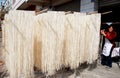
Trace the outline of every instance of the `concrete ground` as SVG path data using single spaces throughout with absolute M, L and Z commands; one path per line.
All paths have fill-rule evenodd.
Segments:
M 106 67 L 101 65 L 97 65 L 97 67 L 95 69 L 91 70 L 90 71 L 86 69 L 87 70 L 84 70 L 81 74 L 81 78 L 120 78 L 120 70 L 117 65 L 118 64 L 113 63 L 113 67 L 110 69 L 106 68 Z
M 101 61 L 98 61 L 90 65 L 83 64 L 75 71 L 76 70 L 65 69 L 58 71 L 54 76 L 48 77 L 47 78 L 116 78 L 120 78 L 120 69 L 116 63 L 113 63 L 113 67 L 111 69 L 107 69 L 106 67 L 101 65 L 100 62 Z M 0 65 L 0 78 L 9 78 L 8 74 L 6 74 L 7 69 L 4 63 L 4 62 L 3 63 L 3 64 Z M 5 56 L 4 58 L 3 54 L 4 54 L 1 49 L 2 49 L 1 44 L 1 39 L 2 41 L 1 36 L 0 34 L 0 61 L 1 61 L 4 61 Z M 46 78 L 46 77 L 42 74 L 38 72 L 35 72 L 35 78 Z M 1 35 L 1 31 L 0 33 Z M 6 75 L 7 77 L 5 77 Z
M 68 70 L 70 71 L 66 70 L 63 70 L 57 73 L 53 76 L 47 78 L 120 78 L 120 69 L 116 63 L 113 63 L 113 67 L 109 69 L 104 66 L 100 65 L 100 62 L 99 64 L 98 62 L 97 67 L 91 69 L 90 66 L 83 66 L 78 69 L 77 70 L 76 75 L 74 70 Z M 37 75 L 36 76 L 35 78 L 45 78 L 45 76 L 39 74 Z

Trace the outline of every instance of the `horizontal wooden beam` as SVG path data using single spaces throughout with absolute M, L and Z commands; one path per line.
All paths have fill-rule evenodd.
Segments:
M 120 0 L 100 0 L 99 3 L 100 8 L 101 7 L 113 5 L 118 4 L 120 4 Z

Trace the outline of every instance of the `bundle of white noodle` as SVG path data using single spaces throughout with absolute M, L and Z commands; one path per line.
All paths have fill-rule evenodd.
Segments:
M 10 78 L 33 78 L 33 49 L 33 27 L 34 27 L 33 23 L 31 19 L 33 19 L 34 13 L 34 12 L 18 11 L 10 11 L 8 15 L 5 18 L 3 29 L 4 29 L 3 32 L 5 32 L 3 37 L 4 41 L 4 49 L 7 53 L 6 58 L 6 63 L 8 70 L 10 74 Z
M 37 41 L 37 45 L 34 46 L 38 46 L 34 48 L 40 48 L 42 47 L 41 51 L 40 49 L 36 51 L 34 56 L 35 56 L 35 61 L 37 62 L 34 64 L 44 72 L 48 72 L 49 76 L 50 74 L 54 74 L 55 72 L 55 70 L 59 70 L 61 67 L 63 63 L 62 62 L 62 58 L 63 60 L 62 55 L 63 55 L 62 52 L 63 47 L 64 33 L 65 26 L 64 25 L 65 20 L 65 16 L 64 12 L 56 13 L 58 12 L 50 12 L 46 13 L 38 15 L 36 19 L 38 19 L 38 22 L 36 26 L 37 27 L 35 33 L 37 34 L 35 42 Z M 37 56 L 37 55 L 38 53 L 41 57 Z M 38 34 L 42 33 L 41 34 L 41 35 Z M 38 57 L 37 59 L 36 56 Z M 39 45 L 38 43 L 39 41 Z M 41 33 L 38 33 L 39 32 Z

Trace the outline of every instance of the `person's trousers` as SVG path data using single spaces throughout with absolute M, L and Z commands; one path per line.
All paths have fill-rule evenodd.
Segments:
M 101 57 L 101 64 L 104 65 L 111 67 L 112 67 L 112 59 L 111 55 L 113 50 L 113 48 L 112 46 L 110 53 L 110 55 L 108 56 L 106 56 L 102 54 Z
M 112 67 L 112 60 L 111 56 L 106 56 L 102 55 L 101 58 L 101 64 L 104 65 L 111 67 Z

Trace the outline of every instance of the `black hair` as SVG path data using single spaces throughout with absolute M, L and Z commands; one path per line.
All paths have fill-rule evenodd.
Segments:
M 102 24 L 101 26 L 101 30 L 106 29 L 104 30 L 108 29 L 109 25 L 107 24 Z

